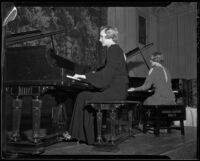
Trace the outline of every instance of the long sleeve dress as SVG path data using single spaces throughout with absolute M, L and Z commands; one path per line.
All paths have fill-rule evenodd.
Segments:
M 135 88 L 135 91 L 146 90 L 150 88 L 151 87 L 153 87 L 155 91 L 154 90 L 154 94 L 146 99 L 143 104 L 146 105 L 161 105 L 176 104 L 175 101 L 175 96 L 172 90 L 171 80 L 171 76 L 168 70 L 162 66 L 163 67 L 158 66 L 154 66 L 150 71 L 143 85 L 139 87 Z
M 90 83 L 96 87 L 101 89 L 101 92 L 96 92 L 84 91 L 78 95 L 75 103 L 69 131 L 72 137 L 85 142 L 92 145 L 95 141 L 96 134 L 95 133 L 95 125 L 94 119 L 95 115 L 95 111 L 92 107 L 84 105 L 87 100 L 95 101 L 106 100 L 122 100 L 126 99 L 127 95 L 128 83 L 129 83 L 128 79 L 128 75 L 126 67 L 126 63 L 124 57 L 122 49 L 116 44 L 109 46 L 107 53 L 107 59 L 105 67 L 99 71 L 94 73 L 92 72 L 86 73 L 86 80 Z

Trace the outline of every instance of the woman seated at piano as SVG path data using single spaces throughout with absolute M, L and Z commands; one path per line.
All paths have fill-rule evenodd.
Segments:
M 167 68 L 162 65 L 162 63 L 164 60 L 163 56 L 160 52 L 156 52 L 151 55 L 150 64 L 151 64 L 151 68 L 147 76 L 143 85 L 139 87 L 133 88 L 132 87 L 127 90 L 130 91 L 144 91 L 149 89 L 152 88 L 154 89 L 154 94 L 146 99 L 143 103 L 145 105 L 163 105 L 176 104 L 175 101 L 175 96 L 172 89 L 171 80 L 171 76 Z
M 126 64 L 123 52 L 118 43 L 118 31 L 116 28 L 108 26 L 103 26 L 100 30 L 100 41 L 103 46 L 107 47 L 107 51 L 106 62 L 105 66 L 100 70 L 95 72 L 90 72 L 83 75 L 75 74 L 73 77 L 77 79 L 84 79 L 94 86 L 100 89 L 100 92 L 85 91 L 79 94 L 76 99 L 69 129 L 69 131 L 64 133 L 63 135 L 66 140 L 69 140 L 73 138 L 83 142 L 87 144 L 94 144 L 96 138 L 95 133 L 94 117 L 96 112 L 91 106 L 86 106 L 86 101 L 90 101 L 113 100 L 122 100 L 126 99 L 127 95 L 128 85 L 129 81 L 128 80 L 128 75 L 126 67 Z

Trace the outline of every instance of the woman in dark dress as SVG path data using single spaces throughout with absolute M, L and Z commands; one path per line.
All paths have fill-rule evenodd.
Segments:
M 70 126 L 69 131 L 64 133 L 64 138 L 69 139 L 74 138 L 80 141 L 82 141 L 88 144 L 92 144 L 95 142 L 94 115 L 94 109 L 90 106 L 86 106 L 86 101 L 88 100 L 92 101 L 111 100 L 122 100 L 126 99 L 127 95 L 128 83 L 128 75 L 126 67 L 126 63 L 123 52 L 119 45 L 117 44 L 118 38 L 118 33 L 117 29 L 109 26 L 102 26 L 100 32 L 100 41 L 102 45 L 107 47 L 107 54 L 106 63 L 104 67 L 100 71 L 87 73 L 84 75 L 75 74 L 73 78 L 85 79 L 94 86 L 102 90 L 100 92 L 96 92 L 84 91 L 78 95 L 74 106 L 73 113 Z
M 171 76 L 167 68 L 162 65 L 161 63 L 163 60 L 163 56 L 161 53 L 157 52 L 156 52 L 151 55 L 151 59 L 150 62 L 152 67 L 149 72 L 143 85 L 139 87 L 133 88 L 129 88 L 128 91 L 142 91 L 147 90 L 152 87 L 154 88 L 154 94 L 146 99 L 143 104 L 146 105 L 165 105 L 176 104 L 175 101 L 175 96 L 172 89 L 171 80 Z

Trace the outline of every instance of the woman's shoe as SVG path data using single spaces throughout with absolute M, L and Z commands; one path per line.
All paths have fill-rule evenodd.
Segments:
M 139 123 L 138 127 L 140 131 L 143 131 L 143 124 Z
M 63 139 L 67 141 L 72 139 L 71 135 L 70 135 L 67 131 L 62 134 L 62 136 L 65 138 Z

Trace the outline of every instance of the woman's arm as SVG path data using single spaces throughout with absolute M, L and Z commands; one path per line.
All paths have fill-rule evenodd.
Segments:
M 152 84 L 153 84 L 153 80 L 154 74 L 153 67 L 149 72 L 148 76 L 147 76 L 143 85 L 138 87 L 134 88 L 133 87 L 128 89 L 128 91 L 144 91 L 150 88 L 151 88 Z
M 95 72 L 96 73 L 92 72 L 86 73 L 86 77 L 87 81 L 94 85 L 95 87 L 100 88 L 104 88 L 110 84 L 114 77 L 116 68 L 117 68 L 119 64 L 118 62 L 122 60 L 120 57 L 121 54 L 123 54 L 122 50 L 117 46 L 114 46 L 109 49 L 108 50 L 107 62 L 104 68 L 99 71 Z

